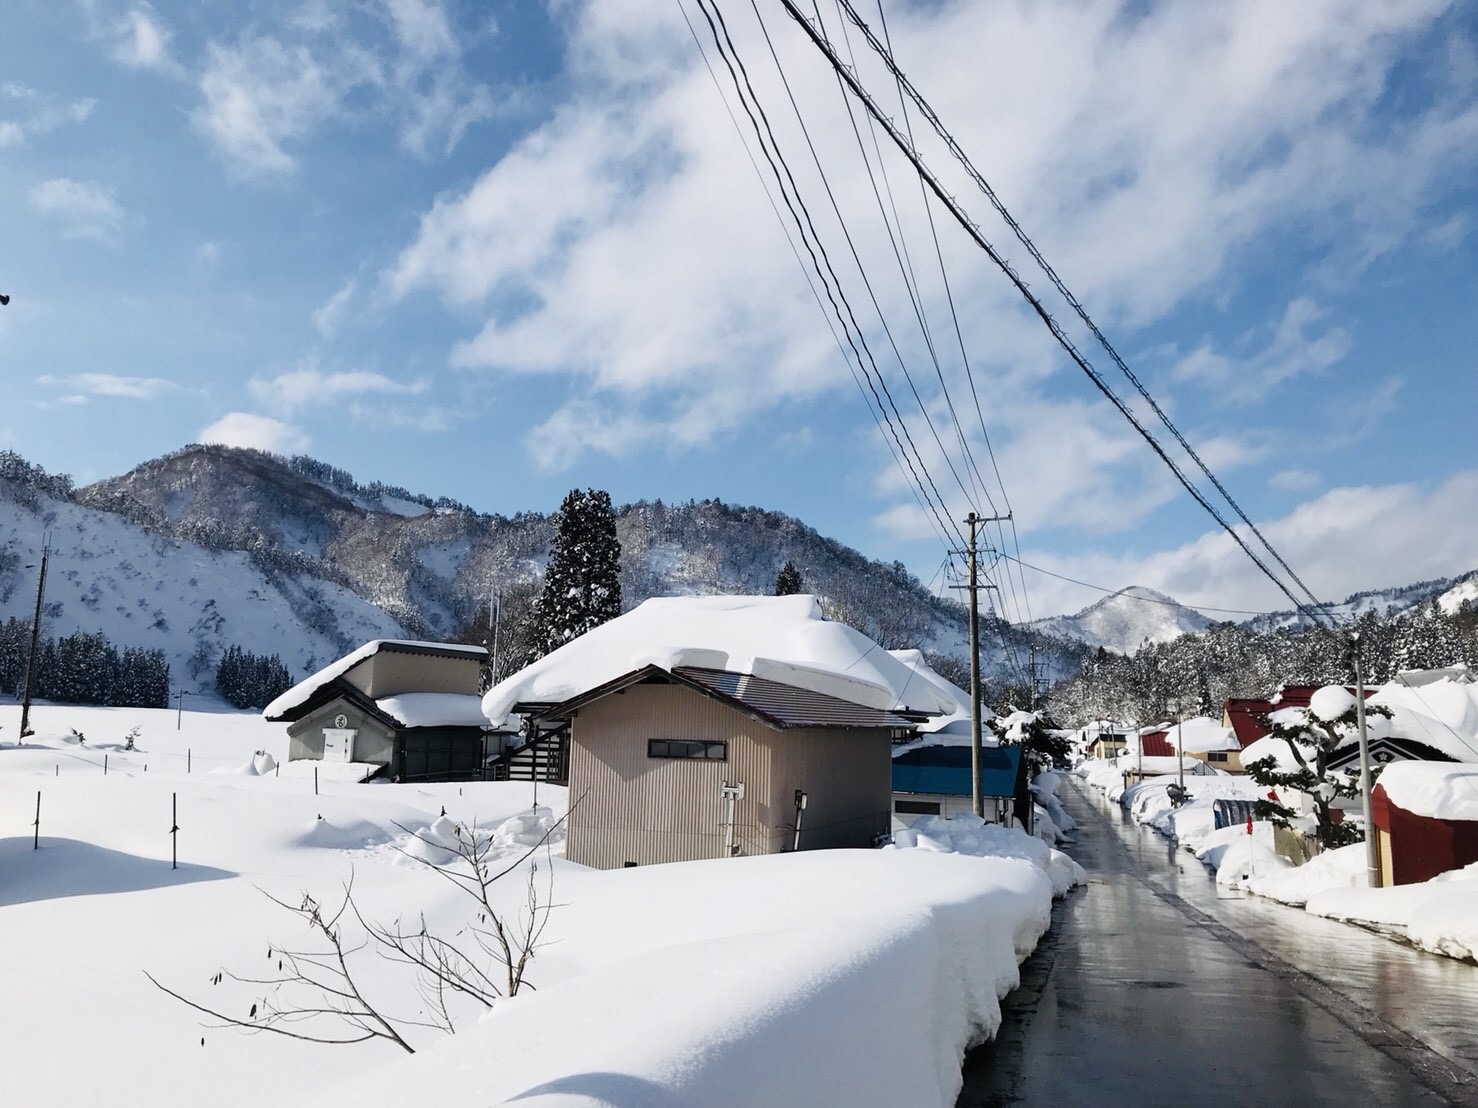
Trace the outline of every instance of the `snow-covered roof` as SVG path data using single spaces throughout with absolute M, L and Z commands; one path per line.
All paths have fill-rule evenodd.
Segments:
M 514 705 L 523 702 L 562 702 L 650 664 L 666 670 L 687 666 L 749 674 L 883 710 L 905 710 L 951 716 L 968 707 L 968 698 L 927 668 L 920 657 L 911 665 L 846 624 L 826 620 L 814 595 L 787 596 L 723 596 L 655 598 L 568 643 L 491 688 L 482 699 L 484 715 L 495 725 L 503 723 Z
M 286 691 L 268 705 L 263 712 L 265 718 L 272 720 L 306 703 L 321 687 L 346 674 L 360 663 L 382 651 L 399 651 L 481 659 L 488 655 L 484 647 L 412 640 L 378 639 L 367 642 L 355 650 L 324 667 Z
M 1220 721 L 1207 717 L 1193 717 L 1170 727 L 1166 738 L 1173 751 L 1178 748 L 1184 753 L 1190 754 L 1239 749 L 1239 745 L 1232 730 L 1221 726 Z
M 1478 685 L 1468 681 L 1443 678 L 1416 688 L 1400 684 L 1383 685 L 1369 698 L 1368 703 L 1385 706 L 1394 713 L 1389 721 L 1371 718 L 1372 732 L 1393 735 L 1423 743 L 1461 762 L 1478 762 Z
M 481 709 L 481 697 L 477 694 L 465 694 L 438 692 L 406 693 L 380 699 L 375 702 L 379 709 L 405 727 L 482 727 L 488 725 Z
M 1391 762 L 1382 772 L 1378 784 L 1397 807 L 1424 817 L 1447 820 L 1478 821 L 1478 767 L 1451 763 L 1410 761 Z

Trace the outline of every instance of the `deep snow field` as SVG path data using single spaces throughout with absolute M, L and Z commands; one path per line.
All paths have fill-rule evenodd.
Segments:
M 489 1009 L 452 997 L 457 1034 L 419 1025 L 429 1010 L 412 970 L 367 947 L 351 912 L 339 922 L 356 981 L 376 1007 L 401 1019 L 414 1056 L 383 1039 L 334 1047 L 220 1026 L 154 987 L 144 974 L 199 1003 L 246 1019 L 270 988 L 229 977 L 272 977 L 284 950 L 325 950 L 302 921 L 268 897 L 296 905 L 306 890 L 336 909 L 348 881 L 365 920 L 457 936 L 473 919 L 471 902 L 429 864 L 453 859 L 441 846 L 457 821 L 493 832 L 492 853 L 513 863 L 564 813 L 565 790 L 525 783 L 359 785 L 323 770 L 316 795 L 311 766 L 284 766 L 286 731 L 251 713 L 187 711 L 131 709 L 78 708 L 33 706 L 34 737 L 17 747 L 19 707 L 0 704 L 0 940 L 6 952 L 0 1006 L 6 1103 L 35 1106 L 482 1103 L 736 1105 L 949 1105 L 958 1093 L 962 1051 L 999 1026 L 999 998 L 1017 983 L 1017 966 L 1048 925 L 1051 897 L 1082 875 L 1064 856 L 1017 832 L 922 829 L 899 850 L 818 852 L 599 872 L 564 861 L 559 827 L 532 857 L 540 898 L 554 906 L 522 993 Z M 516 919 L 527 896 L 527 867 L 493 885 L 496 906 Z M 171 869 L 172 800 L 177 801 L 179 869 Z M 293 1029 L 343 1035 L 343 1025 L 308 1021 Z M 40 849 L 32 850 L 37 793 L 41 794 Z M 135 751 L 122 749 L 132 727 L 140 729 Z

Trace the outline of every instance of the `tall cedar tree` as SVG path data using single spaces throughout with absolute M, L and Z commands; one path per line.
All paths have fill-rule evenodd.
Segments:
M 1246 775 L 1268 789 L 1297 790 L 1310 796 L 1315 808 L 1317 837 L 1322 847 L 1332 848 L 1364 841 L 1360 830 L 1348 823 L 1335 823 L 1331 815 L 1331 802 L 1337 798 L 1352 798 L 1360 795 L 1358 773 L 1330 770 L 1328 764 L 1337 747 L 1349 740 L 1357 731 L 1357 709 L 1352 699 L 1347 711 L 1328 720 L 1313 710 L 1318 706 L 1289 708 L 1269 719 L 1269 738 L 1284 739 L 1296 769 L 1282 770 L 1272 754 L 1245 765 Z M 1294 813 L 1292 808 L 1270 797 L 1256 802 L 1257 816 L 1287 828 Z M 1366 718 L 1391 716 L 1389 709 L 1366 702 Z
M 774 586 L 774 596 L 796 595 L 804 591 L 804 582 L 800 573 L 793 561 L 787 560 L 777 577 Z
M 609 494 L 603 490 L 573 490 L 566 496 L 559 511 L 557 532 L 551 551 L 541 593 L 536 603 L 534 636 L 536 651 L 541 657 L 621 613 L 622 599 L 619 571 L 621 548 L 617 535 L 615 515 Z

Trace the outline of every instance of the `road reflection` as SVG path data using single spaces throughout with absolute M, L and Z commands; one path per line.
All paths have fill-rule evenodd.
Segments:
M 1348 1102 L 1396 1106 L 1478 1102 L 1478 968 L 1390 943 L 1385 938 L 1256 898 L 1221 893 L 1201 864 L 1075 780 L 1066 805 L 1083 826 L 1071 852 L 1090 874 L 1090 884 L 1058 905 L 1050 938 L 1023 967 L 1023 985 L 1006 1004 L 1006 1021 L 998 1038 L 968 1058 L 959 1106 L 1161 1104 L 1303 1105 Z

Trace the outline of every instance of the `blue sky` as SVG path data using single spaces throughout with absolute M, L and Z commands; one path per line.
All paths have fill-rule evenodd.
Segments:
M 0 39 L 0 288 L 15 298 L 0 314 L 1 445 L 85 483 L 202 439 L 312 455 L 356 474 L 503 513 L 553 509 L 570 486 L 605 486 L 616 500 L 715 498 L 785 511 L 878 559 L 903 561 L 927 582 L 946 551 L 889 453 L 800 267 L 717 86 L 681 16 L 701 22 L 695 0 L 486 3 L 417 0 L 215 3 L 13 0 Z M 1307 583 L 1325 596 L 1478 568 L 1474 211 L 1478 200 L 1478 21 L 1471 6 L 1433 0 L 1222 4 L 884 2 L 898 61 L 1142 379 Z M 941 250 L 983 414 L 1026 561 L 1111 587 L 1148 584 L 1195 604 L 1248 609 L 1286 606 L 1053 345 L 998 272 L 936 208 Z M 979 465 L 987 462 L 916 182 L 892 151 L 881 158 L 941 365 L 930 362 L 836 82 L 773 0 L 759 4 L 833 192 L 942 448 L 887 347 L 749 4 L 721 0 L 729 27 L 952 518 L 981 502 L 952 485 L 945 455 L 965 469 L 939 376 Z M 995 243 L 1009 235 L 915 118 L 925 156 Z M 1032 615 L 1081 608 L 1095 593 L 1027 572 Z M 868 87 L 895 108 L 893 87 L 863 58 Z

